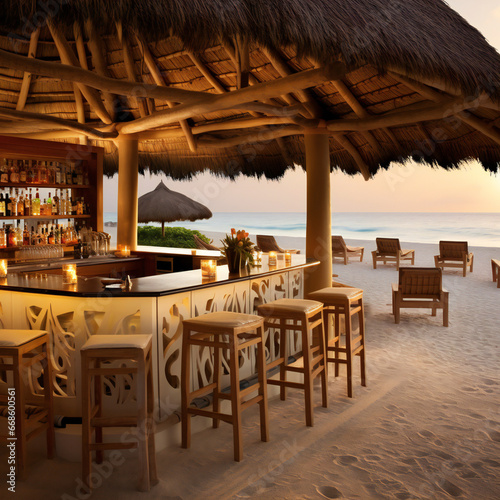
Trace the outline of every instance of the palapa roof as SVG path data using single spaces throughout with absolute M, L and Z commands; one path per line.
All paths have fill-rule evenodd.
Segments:
M 419 160 L 454 169 L 464 160 L 478 159 L 486 170 L 498 171 L 500 154 L 500 56 L 475 29 L 441 0 L 407 0 L 399 2 L 380 0 L 3 0 L 0 24 L 0 133 L 16 133 L 46 139 L 77 141 L 86 134 L 92 143 L 106 147 L 105 171 L 110 174 L 117 170 L 116 135 L 135 133 L 139 137 L 140 168 L 184 179 L 205 169 L 231 177 L 243 174 L 278 178 L 295 163 L 305 167 L 303 130 L 327 127 L 330 134 L 331 166 L 352 174 L 360 172 L 367 178 L 393 161 Z M 68 65 L 81 68 L 74 72 Z

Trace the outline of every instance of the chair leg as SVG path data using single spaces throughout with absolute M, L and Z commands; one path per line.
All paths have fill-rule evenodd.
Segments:
M 259 390 L 258 392 L 262 399 L 259 403 L 260 409 L 260 418 L 261 440 L 265 442 L 269 442 L 269 435 L 268 420 L 269 422 L 268 409 L 267 384 L 266 371 L 266 364 L 264 348 L 264 337 L 263 328 L 261 327 L 256 331 L 262 341 L 257 344 L 257 365 L 259 386 Z
M 221 369 L 220 350 L 218 347 L 214 347 L 214 361 L 213 365 L 214 369 L 214 382 L 216 385 L 213 392 L 213 411 L 218 413 L 220 410 L 220 404 L 219 395 L 221 392 Z M 212 426 L 215 428 L 219 428 L 220 424 L 220 419 L 214 417 Z
M 182 344 L 181 379 L 181 410 L 182 432 L 182 448 L 189 448 L 191 439 L 191 424 L 190 420 L 191 418 L 188 412 L 190 387 L 190 381 L 191 377 L 190 368 L 190 344 L 188 341 L 189 330 L 185 330 L 183 336 Z
M 443 296 L 443 326 L 448 327 L 449 325 L 449 315 L 448 317 L 449 311 L 449 293 L 444 291 Z
M 346 342 L 345 348 L 346 352 L 347 383 L 348 393 L 348 397 L 352 398 L 353 394 L 352 387 L 352 317 L 350 313 L 350 305 L 348 300 L 345 309 L 346 335 L 345 343 Z
M 468 256 L 464 257 L 463 268 L 463 277 L 466 277 L 467 267 L 467 257 Z
M 364 250 L 365 249 L 362 249 L 360 255 L 360 262 L 363 262 Z
M 22 371 L 23 359 L 22 354 L 18 351 L 13 357 L 13 367 L 14 387 L 16 388 L 15 411 L 16 450 L 16 469 L 17 476 L 21 479 L 25 478 L 26 459 L 26 455 L 25 404 L 25 390 Z
M 102 417 L 102 384 L 101 375 L 96 374 L 94 377 L 94 383 L 95 405 L 97 408 L 96 417 Z M 102 427 L 97 426 L 99 427 L 95 427 L 95 443 L 103 443 L 103 431 Z M 100 465 L 103 461 L 103 450 L 96 450 L 96 463 Z M 101 363 L 99 359 L 95 359 L 95 368 L 98 369 L 101 367 Z
M 283 360 L 280 366 L 280 381 L 287 381 L 287 372 L 288 358 L 287 354 L 288 350 L 288 335 L 286 325 L 286 320 L 282 319 L 279 319 L 280 351 L 280 356 Z M 287 393 L 287 388 L 284 384 L 280 384 L 280 400 L 285 401 Z
M 312 361 L 307 319 L 302 321 L 302 338 L 304 381 L 305 410 L 306 418 L 306 426 L 313 426 L 314 421 L 313 414 L 313 403 L 312 399 L 313 391 L 313 381 L 311 375 L 311 367 Z
M 146 372 L 145 361 L 143 357 L 138 363 L 138 370 L 136 376 L 136 397 L 138 409 L 137 424 L 139 431 L 138 443 L 139 467 L 140 474 L 139 485 L 139 490 L 147 493 L 150 489 L 149 459 L 147 429 L 148 424 L 147 419 L 147 395 Z
M 471 254 L 470 265 L 470 270 L 471 274 L 473 272 L 474 256 L 475 255 Z
M 243 455 L 243 449 L 241 437 L 241 410 L 238 357 L 239 351 L 236 344 L 237 340 L 234 336 L 231 336 L 230 341 L 230 375 L 231 397 L 232 422 L 233 428 L 234 461 L 241 462 Z
M 373 253 L 372 251 L 373 268 L 373 269 L 377 269 L 377 258 L 375 250 Z
M 359 301 L 360 306 L 359 319 L 359 324 L 361 341 L 362 348 L 359 354 L 360 358 L 361 385 L 366 387 L 366 362 L 365 351 L 366 347 L 365 340 L 365 329 L 364 306 L 362 297 Z
M 328 388 L 327 384 L 328 380 L 328 353 L 325 342 L 324 325 L 323 320 L 317 327 L 319 331 L 318 333 L 319 351 L 323 356 L 323 362 L 320 361 L 320 366 L 322 363 L 323 369 L 320 374 L 321 379 L 322 393 L 322 406 L 327 409 L 328 405 Z
M 439 256 L 434 256 L 435 267 L 439 267 Z
M 398 324 L 400 323 L 400 306 L 401 308 L 399 293 L 397 292 L 395 292 L 394 298 L 395 296 L 394 302 L 395 306 L 394 307 L 395 323 Z
M 334 333 L 336 340 L 334 344 L 335 349 L 334 353 L 335 363 L 334 373 L 335 377 L 339 377 L 340 364 L 339 359 L 340 361 L 340 350 L 341 346 L 340 341 L 341 336 L 340 327 L 340 314 L 338 306 L 335 306 L 335 311 L 334 315 L 335 321 L 335 331 Z
M 147 389 L 147 397 L 148 439 L 149 473 L 150 485 L 155 485 L 159 482 L 157 474 L 156 460 L 155 441 L 154 407 L 155 400 L 154 399 L 153 374 L 152 367 L 152 354 L 150 351 L 148 357 Z
M 43 345 L 43 349 L 46 357 L 43 372 L 45 405 L 47 409 L 47 433 L 46 437 L 47 445 L 47 456 L 50 460 L 54 458 L 55 450 L 55 441 L 54 420 L 53 397 L 52 368 L 50 350 L 48 343 Z

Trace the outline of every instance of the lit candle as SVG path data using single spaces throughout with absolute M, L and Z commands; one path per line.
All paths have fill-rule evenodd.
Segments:
M 77 276 L 76 265 L 74 264 L 65 264 L 62 266 L 63 284 L 76 284 L 77 282 Z
M 129 257 L 130 255 L 130 249 L 126 244 L 123 248 L 122 253 L 123 257 Z
M 272 266 L 276 266 L 277 262 L 277 256 L 276 252 L 272 251 L 274 252 L 269 252 L 269 265 Z
M 1 261 L 0 259 L 0 277 L 3 278 L 7 277 L 7 274 L 8 262 L 6 259 L 2 259 Z
M 285 252 L 285 265 L 291 265 L 291 253 L 289 252 Z
M 254 266 L 256 267 L 260 267 L 262 264 L 262 252 L 260 251 L 255 251 L 254 254 Z
M 215 260 L 202 260 L 201 263 L 202 278 L 215 278 L 216 276 L 217 269 L 216 262 Z

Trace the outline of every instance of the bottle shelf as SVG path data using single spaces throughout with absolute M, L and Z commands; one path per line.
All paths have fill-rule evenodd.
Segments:
M 68 184 L 46 184 L 18 183 L 14 184 L 10 183 L 0 183 L 0 189 L 3 188 L 46 188 L 69 189 L 89 189 L 92 187 L 88 185 Z
M 39 216 L 0 216 L 0 220 L 21 220 L 25 219 L 30 220 L 36 220 L 59 219 L 81 219 L 90 218 L 92 215 L 41 215 Z

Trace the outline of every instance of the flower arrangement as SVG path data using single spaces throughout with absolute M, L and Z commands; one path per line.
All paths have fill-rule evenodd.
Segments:
M 250 241 L 249 234 L 243 230 L 236 231 L 233 227 L 231 230 L 231 234 L 226 236 L 222 241 L 223 247 L 224 247 L 222 251 L 228 261 L 230 272 L 236 272 L 241 268 L 247 265 L 253 265 L 253 242 Z

